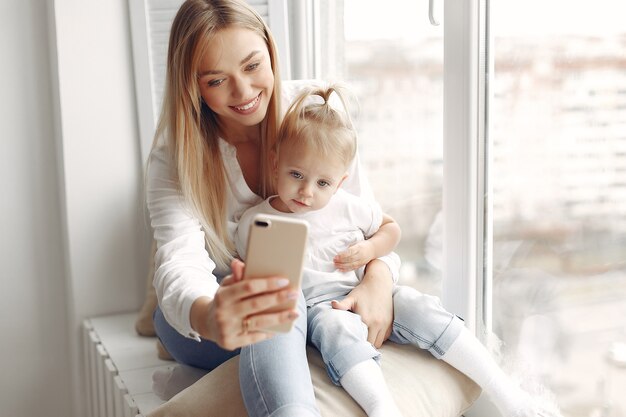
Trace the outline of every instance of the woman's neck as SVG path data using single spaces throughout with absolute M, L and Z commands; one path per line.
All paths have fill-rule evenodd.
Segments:
M 261 138 L 261 125 L 248 126 L 228 124 L 219 123 L 219 129 L 220 135 L 225 141 L 234 146 L 251 142 L 259 143 Z
M 251 191 L 258 195 L 262 194 L 261 184 L 262 182 L 261 165 L 260 158 L 262 154 L 261 149 L 261 125 L 249 126 L 236 125 L 236 126 L 220 124 L 220 136 L 236 149 L 236 157 L 245 181 Z

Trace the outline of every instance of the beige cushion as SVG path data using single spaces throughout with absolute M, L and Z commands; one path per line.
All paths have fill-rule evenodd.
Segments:
M 391 391 L 404 416 L 437 417 L 458 417 L 467 409 L 480 394 L 480 388 L 468 378 L 442 361 L 436 359 L 428 353 L 410 346 L 401 346 L 388 342 L 381 349 L 382 356 L 381 363 L 382 369 Z M 147 417 L 247 417 L 241 397 L 237 370 L 240 358 L 234 357 L 152 412 Z M 324 365 L 318 352 L 309 346 L 308 354 L 317 402 L 323 417 L 352 416 L 366 416 L 360 408 L 341 387 L 334 386 L 326 373 Z

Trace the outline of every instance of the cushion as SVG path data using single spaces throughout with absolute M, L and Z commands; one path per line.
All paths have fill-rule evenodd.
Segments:
M 470 407 L 480 394 L 480 388 L 471 380 L 444 362 L 436 359 L 429 353 L 413 347 L 386 342 L 380 350 L 382 354 L 381 365 L 385 378 L 396 401 L 404 416 L 457 417 Z M 147 417 L 247 417 L 240 392 L 238 374 L 239 357 L 234 357 L 150 413 Z M 347 416 L 366 416 L 362 410 L 341 387 L 336 386 L 330 381 L 319 353 L 313 347 L 307 347 L 307 353 L 316 397 L 322 416 L 326 417 Z

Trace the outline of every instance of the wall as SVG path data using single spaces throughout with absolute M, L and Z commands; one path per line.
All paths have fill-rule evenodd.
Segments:
M 3 0 L 0 4 L 0 138 L 1 142 L 0 167 L 5 190 L 0 206 L 1 244 L 1 294 L 8 294 L 0 304 L 2 376 L 0 380 L 0 400 L 3 415 L 21 417 L 42 415 L 63 417 L 85 415 L 80 364 L 82 354 L 79 338 L 80 324 L 85 317 L 139 309 L 147 268 L 148 236 L 140 195 L 142 176 L 136 121 L 127 0 L 96 1 L 92 0 Z
M 3 194 L 0 206 L 0 266 L 0 295 L 0 325 L 2 336 L 0 347 L 1 378 L 0 393 L 1 414 L 7 416 L 69 416 L 71 408 L 70 359 L 66 304 L 68 300 L 65 284 L 65 270 L 63 251 L 60 202 L 53 120 L 46 9 L 45 0 L 3 0 L 0 4 L 0 176 L 3 180 Z
M 80 365 L 79 325 L 85 317 L 138 309 L 142 297 L 147 266 L 147 228 L 141 201 L 142 171 L 136 114 L 127 0 L 56 0 L 51 11 L 51 29 L 56 45 L 54 69 L 58 90 L 54 97 L 57 120 L 59 158 L 63 168 L 64 212 L 67 267 L 67 291 L 71 296 L 69 323 L 73 371 L 73 386 L 76 413 L 83 414 Z

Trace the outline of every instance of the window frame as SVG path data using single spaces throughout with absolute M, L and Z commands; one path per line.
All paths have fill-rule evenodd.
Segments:
M 446 0 L 444 4 L 444 141 L 444 174 L 443 197 L 444 226 L 443 253 L 443 278 L 442 301 L 446 308 L 464 319 L 467 327 L 484 342 L 491 331 L 492 306 L 491 273 L 491 225 L 490 216 L 491 193 L 489 188 L 487 160 L 490 154 L 487 141 L 488 127 L 489 81 L 493 67 L 492 58 L 488 52 L 488 42 L 490 34 L 488 28 L 488 0 Z

